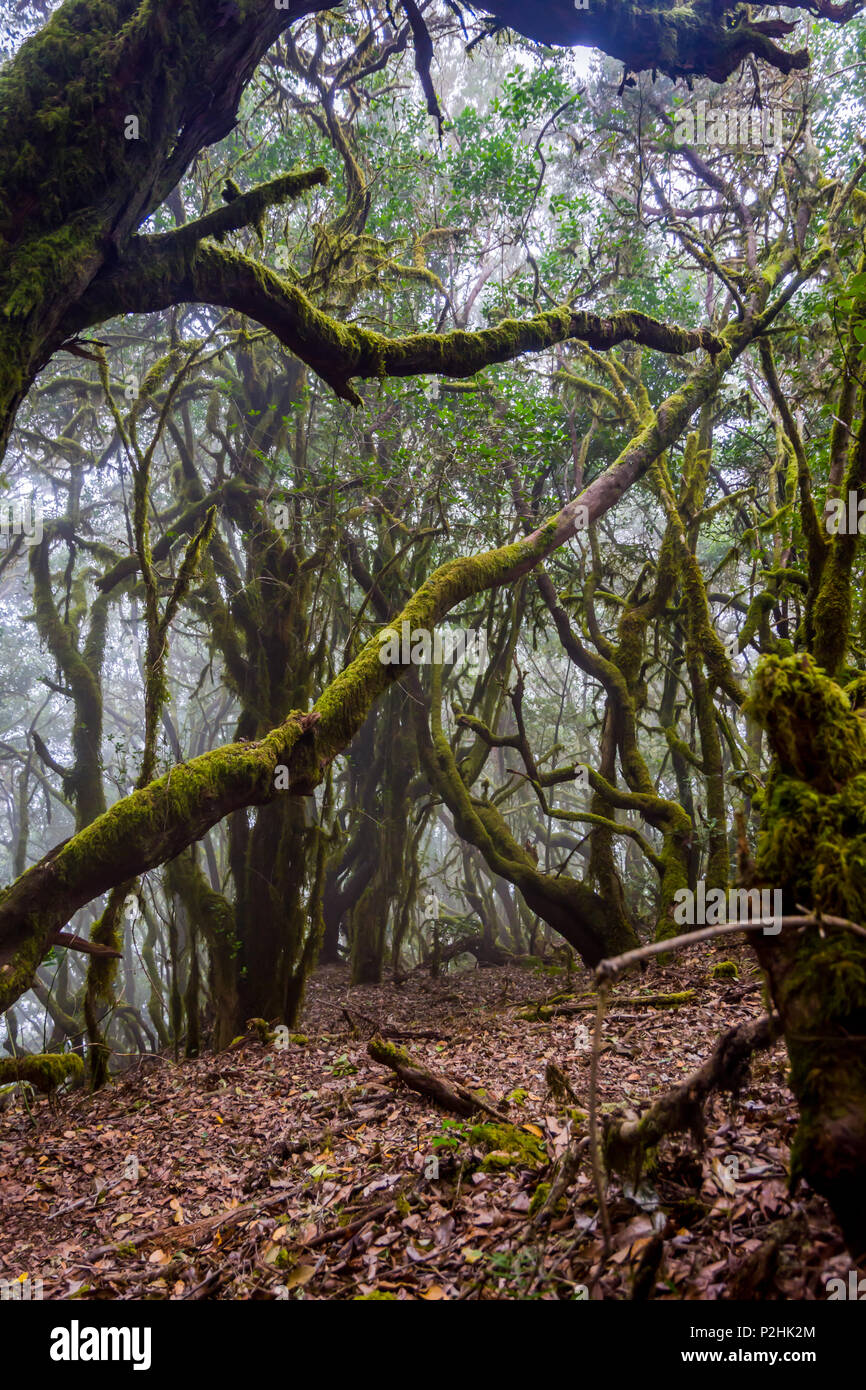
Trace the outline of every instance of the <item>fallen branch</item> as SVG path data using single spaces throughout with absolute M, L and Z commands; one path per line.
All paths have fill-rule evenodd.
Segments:
M 378 1035 L 388 1039 L 397 1040 L 403 1039 L 431 1041 L 441 1041 L 450 1039 L 450 1035 L 437 1030 L 390 1027 L 383 1027 L 375 1021 L 363 1014 L 353 1014 L 344 1006 L 341 1011 L 354 1034 L 363 1033 L 365 1026 L 371 1035 Z
M 659 993 L 641 996 L 612 996 L 610 1002 L 620 1005 L 660 1008 L 676 1008 L 693 1001 L 695 994 L 694 989 L 680 992 L 670 993 Z M 539 1004 L 535 1010 L 529 1008 L 522 1011 L 518 1017 L 526 1021 L 540 1021 L 545 1022 L 557 1017 L 570 1016 L 584 1012 L 593 1012 L 596 1008 L 596 999 L 558 1005 Z
M 743 1085 L 752 1053 L 771 1046 L 780 1033 L 780 1019 L 774 1014 L 731 1027 L 722 1035 L 709 1058 L 683 1082 L 658 1099 L 642 1117 L 609 1122 L 604 1146 L 607 1165 L 621 1172 L 639 1172 L 642 1155 L 667 1135 L 690 1130 L 700 1142 L 703 1138 L 703 1104 L 713 1091 L 737 1092 Z
M 394 1209 L 396 1202 L 392 1200 L 372 1208 L 362 1214 L 359 1218 L 345 1226 L 339 1226 L 320 1233 L 306 1241 L 302 1242 L 302 1249 L 311 1249 L 340 1238 L 349 1239 L 359 1232 L 366 1224 L 387 1214 Z
M 507 1116 L 503 1111 L 495 1108 L 460 1083 L 433 1073 L 412 1058 L 404 1049 L 388 1043 L 378 1034 L 369 1040 L 367 1051 L 373 1060 L 390 1068 L 409 1088 L 430 1099 L 442 1107 L 467 1118 L 480 1110 L 498 1121 L 506 1120 Z
M 126 1179 L 122 1177 L 103 1185 L 103 1186 L 81 1198 L 67 1204 L 52 1213 L 48 1213 L 46 1220 L 54 1220 L 60 1217 L 89 1204 L 96 1206 L 101 1197 L 115 1188 Z
M 288 1157 L 311 1149 L 318 1150 L 330 1139 L 363 1127 L 369 1121 L 354 1116 L 343 1121 L 328 1125 L 317 1133 L 291 1140 L 284 1138 L 274 1145 L 273 1155 L 278 1161 Z M 378 1110 L 390 1103 L 390 1097 L 386 1100 L 373 1102 Z
M 289 1191 L 284 1189 L 274 1195 L 188 1223 L 171 1223 L 92 1250 L 69 1267 L 75 1268 L 90 1264 L 109 1255 L 129 1252 L 158 1238 L 164 1244 L 170 1244 L 177 1240 L 185 1244 L 258 1215 L 262 1211 L 289 1203 Z

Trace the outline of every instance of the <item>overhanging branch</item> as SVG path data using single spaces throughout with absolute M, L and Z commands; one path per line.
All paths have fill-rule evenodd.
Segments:
M 585 9 L 576 9 L 572 0 L 536 0 L 529 6 L 522 0 L 486 0 L 483 8 L 512 30 L 545 44 L 593 46 L 622 61 L 632 71 L 656 69 L 674 78 L 704 76 L 721 84 L 749 57 L 760 58 L 784 74 L 809 66 L 808 50 L 787 51 L 773 41 L 790 34 L 797 25 L 781 19 L 754 21 L 745 5 L 707 0 L 684 0 L 676 5 L 666 0 L 655 3 L 638 3 L 634 0 L 595 0 Z M 863 8 L 858 0 L 842 5 L 801 0 L 790 8 L 801 8 L 838 22 L 845 22 Z
M 7 1008 L 29 985 L 53 937 L 78 909 L 113 887 L 171 859 L 232 811 L 271 802 L 276 796 L 275 767 L 288 766 L 288 792 L 306 796 L 317 786 L 330 762 L 354 737 L 375 700 L 403 673 L 401 665 L 382 665 L 378 633 L 321 695 L 311 713 L 293 711 L 283 723 L 258 742 L 229 745 L 173 768 L 163 777 L 123 799 L 0 892 L 0 1010 Z M 711 360 L 695 368 L 686 384 L 663 403 L 615 462 L 578 497 L 529 536 L 497 550 L 449 562 L 433 573 L 392 621 L 430 630 L 461 602 L 526 574 L 584 524 L 601 517 L 680 435 L 697 409 L 714 394 L 730 365 L 778 313 L 798 282 L 795 276 L 772 304 L 756 317 L 726 329 L 722 347 Z M 453 351 L 453 339 L 483 335 L 448 335 L 442 340 L 424 335 L 407 341 L 421 357 L 410 370 L 436 370 L 423 353 Z M 354 348 L 353 333 L 318 315 L 330 328 L 347 333 Z M 287 284 L 276 281 L 282 298 Z
M 190 247 L 175 233 L 166 236 L 134 239 L 119 265 L 100 273 L 66 322 L 69 337 L 116 314 L 154 312 L 183 302 L 201 302 L 239 312 L 267 327 L 289 349 L 316 372 L 342 399 L 361 404 L 351 380 L 431 374 L 465 378 L 492 364 L 508 361 L 528 352 L 539 352 L 570 339 L 578 339 L 601 351 L 627 341 L 677 356 L 703 349 L 714 355 L 722 350 L 722 342 L 706 328 L 688 329 L 667 325 L 637 311 L 625 310 L 607 317 L 562 306 L 525 320 L 507 319 L 495 327 L 474 332 L 422 333 L 392 339 L 353 324 L 342 324 L 316 308 L 298 286 L 249 258 L 209 242 Z

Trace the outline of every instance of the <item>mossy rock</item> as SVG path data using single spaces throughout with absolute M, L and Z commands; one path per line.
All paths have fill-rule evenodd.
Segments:
M 374 1291 L 368 1294 L 358 1295 L 354 1296 L 353 1301 L 398 1301 L 394 1293 L 383 1291 Z
M 731 961 L 724 961 L 714 964 L 710 972 L 713 979 L 739 979 L 739 971 L 735 962 Z
M 310 1045 L 310 1041 L 309 1037 L 301 1033 L 289 1033 L 289 1041 L 299 1047 L 305 1047 Z
M 518 1087 L 511 1091 L 506 1097 L 507 1101 L 519 1106 L 523 1105 L 528 1097 L 529 1093 L 525 1088 Z

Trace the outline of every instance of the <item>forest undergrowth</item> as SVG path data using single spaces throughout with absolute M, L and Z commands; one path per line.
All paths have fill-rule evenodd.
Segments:
M 99 1095 L 80 1090 L 54 1100 L 19 1094 L 0 1115 L 0 1279 L 12 1280 L 40 1270 L 44 1299 L 612 1299 L 825 1299 L 827 1282 L 853 1268 L 827 1203 L 805 1187 L 789 1193 L 789 1147 L 796 1121 L 782 1043 L 753 1056 L 749 1078 L 738 1095 L 709 1097 L 703 1145 L 691 1134 L 672 1136 L 647 1156 L 637 1185 L 612 1175 L 605 1197 L 611 1236 L 607 1254 L 589 1152 L 590 1078 L 595 1012 L 591 974 L 537 963 L 465 970 L 436 980 L 417 970 L 399 985 L 349 987 L 347 969 L 327 966 L 312 976 L 299 1031 L 287 1039 L 255 1026 L 221 1053 L 176 1063 L 170 1055 L 144 1055 Z M 618 982 L 606 1006 L 598 1060 L 597 1121 L 642 1109 L 701 1067 L 724 1029 L 763 1015 L 762 985 L 745 947 L 698 948 Z M 505 1127 L 483 1110 L 463 1118 L 422 1098 L 367 1052 L 373 1034 L 406 1051 L 421 1066 L 476 1093 L 482 1106 L 507 1115 Z M 566 1153 L 574 1155 L 574 1178 L 552 1212 L 543 1208 Z

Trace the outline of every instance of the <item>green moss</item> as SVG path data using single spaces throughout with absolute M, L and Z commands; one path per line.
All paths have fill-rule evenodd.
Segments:
M 73 1053 L 56 1054 L 34 1054 L 0 1060 L 0 1082 L 27 1082 L 40 1092 L 50 1094 L 66 1081 L 81 1082 L 84 1076 L 84 1065 L 80 1055 Z
M 677 1008 L 692 1001 L 695 997 L 695 990 L 684 990 L 686 991 L 675 992 L 663 995 L 658 995 L 653 998 L 651 1002 L 652 1007 L 657 1008 Z
M 554 1008 L 549 1005 L 540 1004 L 517 1012 L 515 1017 L 523 1021 L 536 1022 L 548 1022 L 554 1015 Z
M 355 1295 L 352 1301 L 398 1301 L 396 1295 L 390 1292 L 377 1290 L 367 1294 L 359 1295 Z
M 661 889 L 655 939 L 660 940 L 680 934 L 680 929 L 674 918 L 674 910 L 678 900 L 677 894 L 689 888 L 689 843 L 691 839 L 691 824 L 686 836 L 670 833 L 666 835 L 661 854 L 662 868 Z
M 712 966 L 710 974 L 713 979 L 735 979 L 739 978 L 739 971 L 735 962 L 731 961 L 718 962 Z
M 768 657 L 760 664 L 744 709 L 766 728 L 782 773 L 805 782 L 818 791 L 832 792 L 866 766 L 866 719 L 854 710 L 844 690 L 824 674 L 811 657 L 804 655 L 793 657 Z
M 399 1045 L 385 1040 L 377 1035 L 368 1045 L 368 1050 L 373 1059 L 393 1068 L 397 1066 L 405 1066 L 409 1067 L 417 1065 L 410 1056 L 407 1050 Z
M 528 1213 L 530 1217 L 536 1216 L 546 1203 L 550 1195 L 552 1185 L 548 1182 L 542 1182 L 537 1185 L 530 1202 Z M 562 1195 L 556 1203 L 555 1214 L 564 1214 L 567 1210 L 567 1201 Z
M 527 1090 L 523 1088 L 516 1088 L 507 1095 L 506 1100 L 520 1106 L 524 1104 L 529 1094 Z
M 483 1171 L 520 1167 L 534 1168 L 547 1163 L 547 1155 L 543 1140 L 525 1130 L 511 1124 L 491 1122 L 473 1126 L 469 1133 L 469 1142 L 488 1151 L 481 1165 Z
M 749 709 L 767 730 L 777 761 L 766 790 L 755 864 L 761 880 L 781 889 L 788 910 L 800 904 L 814 912 L 861 923 L 866 921 L 866 723 L 845 692 L 808 657 L 768 658 L 757 671 Z M 791 1066 L 790 1083 L 800 1106 L 800 1121 L 792 1152 L 792 1177 L 804 1173 L 811 1185 L 828 1197 L 843 1221 L 855 1229 L 862 1206 L 862 1155 L 866 1139 L 863 1098 L 866 1093 L 866 1058 L 859 1040 L 866 1031 L 866 942 L 844 929 L 811 927 L 782 937 L 778 946 L 756 944 L 772 983 L 774 1002 L 782 1018 Z
M 812 622 L 815 636 L 814 649 L 816 660 L 827 672 L 836 675 L 844 665 L 850 640 L 853 594 L 851 569 L 857 540 L 841 535 L 833 538 L 815 601 Z
M 528 1214 L 531 1217 L 535 1216 L 544 1205 L 548 1198 L 551 1190 L 551 1185 L 548 1181 L 538 1184 L 531 1199 Z

